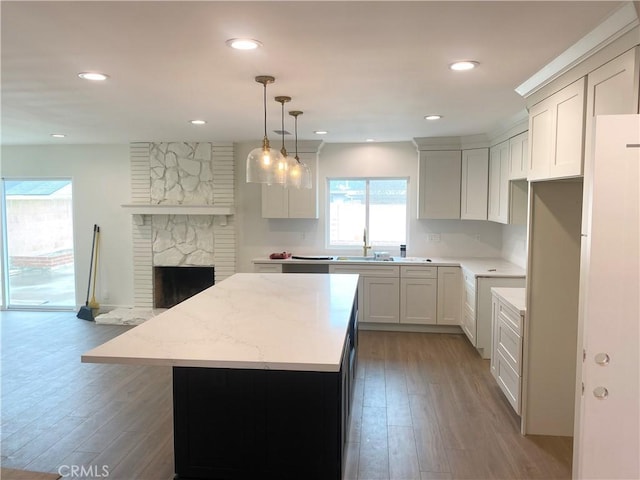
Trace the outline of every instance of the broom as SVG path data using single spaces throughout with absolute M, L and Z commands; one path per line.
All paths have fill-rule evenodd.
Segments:
M 94 321 L 93 313 L 89 305 L 89 297 L 91 285 L 92 271 L 94 260 L 94 251 L 96 243 L 96 236 L 98 229 L 98 225 L 94 224 L 92 245 L 90 265 L 89 276 L 85 305 L 81 307 L 77 314 L 77 318 L 89 321 Z
M 97 226 L 95 242 L 95 262 L 93 270 L 93 282 L 92 297 L 88 304 L 91 310 L 93 315 L 97 314 L 99 310 L 100 306 L 95 297 L 96 285 L 96 277 L 98 268 L 99 244 L 100 232 L 100 228 L 101 227 Z

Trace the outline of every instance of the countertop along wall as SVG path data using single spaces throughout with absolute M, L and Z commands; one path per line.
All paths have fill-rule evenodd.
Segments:
M 253 272 L 251 260 L 255 258 L 267 258 L 271 252 L 289 251 L 298 254 L 361 254 L 361 248 L 346 250 L 327 249 L 325 241 L 326 184 L 328 177 L 356 177 L 361 176 L 384 177 L 409 177 L 409 198 L 407 256 L 459 257 L 503 257 L 503 226 L 493 222 L 469 220 L 417 220 L 418 151 L 412 142 L 361 144 L 325 144 L 320 148 L 318 189 L 319 215 L 318 220 L 306 219 L 263 219 L 261 215 L 261 185 L 246 183 L 246 156 L 259 142 L 234 144 L 236 164 L 236 185 L 238 259 L 237 272 Z M 440 233 L 440 242 L 429 242 L 429 234 Z M 399 247 L 395 249 L 384 248 L 393 255 L 399 255 Z M 517 261 L 517 256 L 510 255 L 510 260 L 519 265 L 525 264 Z M 476 233 L 481 237 L 477 241 Z
M 5 179 L 19 178 L 28 179 L 53 178 L 72 178 L 73 185 L 75 266 L 76 304 L 83 305 L 85 301 L 94 222 L 101 227 L 100 250 L 96 297 L 102 308 L 108 309 L 112 306 L 129 306 L 133 304 L 132 233 L 131 214 L 123 209 L 121 204 L 130 202 L 130 178 L 129 149 L 128 145 L 76 145 L 2 146 L 2 167 L 0 174 Z

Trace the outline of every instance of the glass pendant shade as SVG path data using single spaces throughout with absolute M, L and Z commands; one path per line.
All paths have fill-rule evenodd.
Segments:
M 275 82 L 275 78 L 270 76 L 256 76 L 255 81 L 263 85 L 264 127 L 264 135 L 261 147 L 256 148 L 251 151 L 247 157 L 246 166 L 246 181 L 249 183 L 278 184 L 284 184 L 287 176 L 282 174 L 282 156 L 279 151 L 270 147 L 269 140 L 267 136 L 266 85 Z
M 279 168 L 282 162 L 282 156 L 279 151 L 269 146 L 268 140 L 263 141 L 263 146 L 253 149 L 249 154 L 247 158 L 246 173 L 246 181 L 250 183 L 263 183 L 268 184 L 285 183 Z

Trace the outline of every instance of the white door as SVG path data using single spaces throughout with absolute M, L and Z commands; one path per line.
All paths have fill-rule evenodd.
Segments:
M 639 354 L 640 316 L 639 298 L 640 290 L 640 115 L 613 115 L 596 117 L 595 152 L 592 169 L 591 226 L 583 241 L 583 266 L 587 265 L 588 273 L 582 286 L 581 297 L 584 325 L 584 346 L 586 354 L 582 372 L 585 393 L 581 398 L 575 438 L 574 465 L 574 478 L 587 479 L 640 479 L 640 358 Z

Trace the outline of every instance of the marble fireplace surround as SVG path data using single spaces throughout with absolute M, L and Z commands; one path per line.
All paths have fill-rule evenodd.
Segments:
M 137 324 L 153 316 L 153 266 L 210 266 L 215 268 L 215 284 L 235 273 L 234 175 L 233 166 L 233 144 L 201 142 L 141 142 L 130 144 L 131 174 L 131 203 L 121 205 L 132 214 L 134 289 L 134 307 L 126 312 L 108 312 L 113 316 L 126 314 L 124 320 L 104 319 L 101 323 Z

